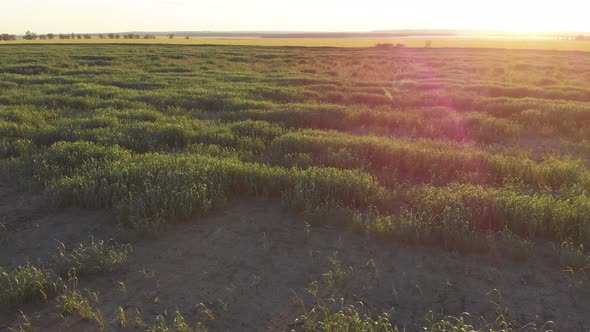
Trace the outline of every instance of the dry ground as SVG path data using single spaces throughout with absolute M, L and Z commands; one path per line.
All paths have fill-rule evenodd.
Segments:
M 330 224 L 307 225 L 302 218 L 287 211 L 276 201 L 255 200 L 230 203 L 229 208 L 202 219 L 172 226 L 157 238 L 135 241 L 130 261 L 124 270 L 113 274 L 83 278 L 79 288 L 89 288 L 98 292 L 100 300 L 99 308 L 104 315 L 108 330 L 120 330 L 115 309 L 122 307 L 130 310 L 139 309 L 147 321 L 164 312 L 171 313 L 177 308 L 190 318 L 196 304 L 205 303 L 217 318 L 207 325 L 213 331 L 277 331 L 286 329 L 302 312 L 296 301 L 298 296 L 309 305 L 311 300 L 304 288 L 312 281 L 322 281 L 324 273 L 334 268 L 328 258 L 335 258 L 350 277 L 345 285 L 330 291 L 335 298 L 345 298 L 348 303 L 362 302 L 369 313 L 391 312 L 392 320 L 414 332 L 428 312 L 457 315 L 467 311 L 493 320 L 496 312 L 507 307 L 510 319 L 518 323 L 534 323 L 539 328 L 547 322 L 558 331 L 581 331 L 590 329 L 590 318 L 586 309 L 590 307 L 590 287 L 585 276 L 570 276 L 562 270 L 549 244 L 537 244 L 531 257 L 526 263 L 516 263 L 493 254 L 484 257 L 457 255 L 430 249 L 408 248 L 394 243 L 365 238 Z M 113 218 L 102 212 L 73 209 L 54 211 L 48 208 L 45 197 L 19 193 L 13 186 L 5 185 L 0 188 L 0 213 L 4 226 L 0 248 L 0 264 L 5 267 L 14 267 L 28 260 L 48 261 L 59 241 L 71 248 L 93 236 L 106 239 L 116 236 Z M 28 305 L 24 310 L 32 319 L 33 326 L 42 331 L 72 330 L 76 331 L 97 330 L 96 324 L 72 319 L 65 321 L 55 314 L 55 303 Z M 0 330 L 19 324 L 18 312 L 5 312 L 0 315 Z

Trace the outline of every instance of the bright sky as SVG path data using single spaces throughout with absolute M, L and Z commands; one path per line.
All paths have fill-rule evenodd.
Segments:
M 78 32 L 167 31 L 332 31 L 363 31 L 397 29 L 475 29 L 533 31 L 590 31 L 590 0 L 407 0 L 401 1 L 387 0 L 177 0 L 0 0 L 0 33 L 23 34 L 27 29 L 39 33 Z

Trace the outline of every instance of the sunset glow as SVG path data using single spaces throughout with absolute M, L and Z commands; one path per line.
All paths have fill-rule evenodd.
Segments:
M 280 1 L 266 0 L 244 1 L 228 0 L 222 1 L 204 0 L 200 1 L 182 0 L 112 0 L 94 1 L 58 0 L 54 1 L 36 0 L 22 0 L 3 3 L 0 25 L 0 32 L 21 33 L 28 29 L 39 33 L 56 32 L 161 31 L 205 31 L 361 31 L 403 29 L 453 29 L 522 31 L 590 31 L 590 20 L 586 17 L 590 9 L 590 2 L 581 0 L 543 1 L 524 0 L 474 1 L 465 0 L 433 1 L 424 0 L 403 2 L 378 0 L 354 1 Z

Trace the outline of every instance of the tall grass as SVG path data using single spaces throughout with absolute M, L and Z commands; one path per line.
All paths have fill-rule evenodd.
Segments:
M 136 45 L 94 45 L 91 49 L 81 45 L 4 45 L 0 50 L 0 162 L 3 173 L 28 185 L 21 187 L 48 191 L 55 205 L 110 209 L 124 225 L 140 229 L 158 228 L 168 223 L 201 216 L 239 197 L 280 197 L 295 210 L 321 212 L 333 208 L 354 211 L 368 217 L 357 223 L 374 232 L 413 242 L 434 242 L 452 250 L 479 249 L 477 238 L 483 243 L 502 234 L 569 242 L 589 248 L 588 205 L 590 178 L 583 141 L 590 134 L 587 59 L 564 53 L 497 50 L 404 50 L 357 49 L 341 52 L 325 49 L 268 49 L 233 46 L 220 53 L 216 47 L 167 47 Z M 539 145 L 541 137 L 550 147 Z
M 589 174 L 581 160 L 548 158 L 539 162 L 523 156 L 517 157 L 487 152 L 468 145 L 427 140 L 386 139 L 373 136 L 356 136 L 334 132 L 312 131 L 291 132 L 274 140 L 270 146 L 271 160 L 280 160 L 281 156 L 296 153 L 304 153 L 309 155 L 315 163 L 327 166 L 333 166 L 345 168 L 360 168 L 381 173 L 385 172 L 389 173 L 394 172 L 402 177 L 423 181 L 438 180 L 444 182 L 471 178 L 475 181 L 484 183 L 499 184 L 514 181 L 537 187 L 558 187 L 577 183 L 588 184 L 590 180 Z
M 0 267 L 0 308 L 11 309 L 20 308 L 23 304 L 36 301 L 47 301 L 65 290 L 74 291 L 74 288 L 67 288 L 76 283 L 79 276 L 84 276 L 92 273 L 111 272 L 123 267 L 127 260 L 130 248 L 126 246 L 121 248 L 111 245 L 107 245 L 102 241 L 96 241 L 92 240 L 90 244 L 81 244 L 71 252 L 66 252 L 65 247 L 61 245 L 51 264 L 42 265 L 29 263 L 12 270 L 5 270 Z
M 13 166 L 27 178 L 33 178 L 41 185 L 47 187 L 56 206 L 77 206 L 113 209 L 122 222 L 129 225 L 152 224 L 162 224 L 171 220 L 181 220 L 200 215 L 224 204 L 226 200 L 233 197 L 256 196 L 279 196 L 297 185 L 313 188 L 322 200 L 329 198 L 354 207 L 367 207 L 384 195 L 385 190 L 368 173 L 327 168 L 292 169 L 243 162 L 235 158 L 221 158 L 204 155 L 179 153 L 175 154 L 158 153 L 134 154 L 117 146 L 110 148 L 88 142 L 59 142 L 47 148 L 41 149 L 22 162 Z

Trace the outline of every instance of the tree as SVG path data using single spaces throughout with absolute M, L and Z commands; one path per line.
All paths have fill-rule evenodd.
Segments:
M 83 38 L 84 36 L 84 39 L 91 39 L 92 38 L 90 34 L 84 34 Z
M 174 34 L 170 34 L 168 35 L 169 39 L 173 39 L 175 37 Z
M 48 39 L 53 40 L 55 36 L 53 33 L 48 33 L 47 36 Z
M 5 34 L 1 34 L 0 36 L 0 40 L 7 41 L 16 40 L 16 36 L 15 35 Z
M 22 37 L 26 40 L 33 40 L 37 39 L 37 34 L 34 32 L 29 31 L 27 30 L 24 37 Z
M 16 40 L 16 35 L 6 34 L 1 34 L 0 36 L 0 40 L 7 41 L 11 41 Z
M 115 38 L 115 34 L 113 33 L 109 33 L 108 36 L 109 39 L 114 39 Z

